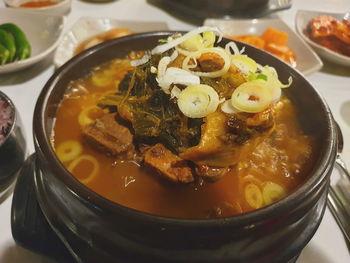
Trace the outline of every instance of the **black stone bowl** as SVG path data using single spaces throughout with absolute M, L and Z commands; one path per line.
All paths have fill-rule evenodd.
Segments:
M 253 18 L 266 16 L 268 14 L 290 8 L 292 4 L 290 0 L 282 1 L 278 0 L 205 0 L 146 0 L 150 3 L 158 7 L 163 9 L 173 15 L 177 16 L 178 18 L 187 20 L 187 22 L 190 22 L 201 25 L 205 19 L 210 18 Z
M 91 68 L 115 58 L 124 58 L 131 50 L 147 50 L 157 45 L 159 39 L 165 38 L 174 32 L 154 32 L 133 35 L 113 40 L 94 47 L 76 56 L 56 71 L 42 90 L 35 109 L 34 130 L 34 141 L 38 160 L 35 178 L 37 198 L 47 220 L 77 260 L 81 262 L 150 262 L 154 263 L 181 262 L 195 263 L 200 262 L 216 263 L 227 262 L 231 263 L 238 262 L 293 262 L 314 234 L 320 223 L 325 209 L 329 180 L 333 167 L 336 154 L 336 142 L 335 127 L 331 113 L 325 102 L 303 75 L 280 60 L 265 52 L 246 45 L 246 53 L 260 64 L 267 64 L 276 68 L 282 81 L 286 83 L 289 76 L 293 77 L 293 85 L 285 91 L 299 110 L 300 120 L 306 133 L 315 135 L 318 145 L 317 160 L 305 183 L 289 196 L 276 203 L 253 212 L 227 218 L 194 220 L 179 219 L 156 216 L 131 209 L 110 201 L 93 192 L 78 181 L 65 169 L 56 156 L 50 142 L 57 109 L 70 82 L 88 74 Z M 224 39 L 221 43 L 223 45 L 229 41 Z M 240 49 L 243 44 L 237 43 Z

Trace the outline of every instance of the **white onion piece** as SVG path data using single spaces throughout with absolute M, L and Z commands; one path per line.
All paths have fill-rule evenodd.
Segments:
M 204 48 L 203 43 L 203 39 L 201 34 L 197 34 L 192 37 L 188 39 L 187 39 L 180 44 L 176 46 L 182 48 L 183 48 L 186 50 L 193 52 L 198 50 Z M 210 31 L 205 31 L 208 32 Z M 215 35 L 214 36 L 215 38 Z
M 150 71 L 150 72 L 155 74 L 156 72 L 157 74 L 157 68 L 153 66 L 151 66 Z
M 185 56 L 191 55 L 190 54 L 194 51 L 189 51 L 184 49 L 179 46 L 176 46 L 175 49 L 181 54 Z
M 162 78 L 166 71 L 167 67 L 171 61 L 171 60 L 169 56 L 166 56 L 161 58 L 158 64 L 157 77 L 158 79 Z
M 222 38 L 222 33 L 217 27 L 213 27 L 203 26 L 190 31 L 182 36 L 171 41 L 168 41 L 167 43 L 156 46 L 153 50 L 152 48 L 151 54 L 160 54 L 180 44 L 184 41 L 198 34 L 202 33 L 206 31 L 212 31 L 218 34 L 219 36 L 219 40 L 223 39 Z
M 169 67 L 166 72 L 165 76 L 169 77 L 173 79 L 173 81 L 172 83 L 185 85 L 196 84 L 200 84 L 200 78 L 197 76 L 185 70 L 179 68 L 173 67 Z
M 231 50 L 233 51 L 233 55 L 239 55 L 240 53 L 240 52 L 235 42 L 231 41 L 232 42 L 227 43 L 225 46 L 226 53 L 227 51 L 230 55 L 231 54 Z
M 176 98 L 178 98 L 181 92 L 181 88 L 180 90 L 177 86 L 174 86 L 172 89 L 170 95 L 171 93 L 171 99 Z
M 86 161 L 90 162 L 91 165 L 92 163 L 92 167 L 90 172 L 86 177 L 79 179 L 79 181 L 85 184 L 89 183 L 90 182 L 95 178 L 99 171 L 99 163 L 96 158 L 91 155 L 85 154 L 79 156 L 75 159 L 68 165 L 67 169 L 72 173 L 74 170 L 82 161 Z
M 228 114 L 232 114 L 239 113 L 240 111 L 234 107 L 233 106 L 231 102 L 231 100 L 226 100 L 221 106 L 222 113 L 223 112 Z
M 248 76 L 249 72 L 255 73 L 257 69 L 257 64 L 254 60 L 249 57 L 245 55 L 232 55 L 231 58 L 231 64 L 232 64 L 236 67 L 244 74 L 247 76 Z
M 183 60 L 182 68 L 189 71 L 197 76 L 215 78 L 224 75 L 229 70 L 231 63 L 230 55 L 225 52 L 225 50 L 219 47 L 215 47 L 213 48 L 205 48 L 201 50 L 194 52 L 193 52 Z M 195 60 L 205 53 L 214 53 L 218 55 L 224 60 L 224 64 L 223 68 L 217 71 L 212 72 L 208 72 L 192 71 L 189 69 L 193 68 L 193 65 L 190 65 L 189 62 Z
M 245 52 L 245 47 L 244 47 L 240 50 L 239 51 L 238 47 L 235 42 L 232 41 L 228 43 L 225 46 L 225 51 L 231 55 L 232 54 L 231 52 L 231 48 L 233 52 L 233 55 L 239 55 L 243 54 L 244 50 Z
M 188 65 L 190 64 L 187 64 L 186 70 L 189 70 L 197 67 L 198 65 L 198 63 L 196 59 L 192 60 L 193 64 Z
M 133 60 L 130 62 L 131 66 L 135 66 L 134 67 L 142 65 L 148 62 L 151 57 L 150 55 L 146 54 L 140 59 L 138 60 Z
M 282 84 L 281 88 L 286 88 L 290 87 L 293 81 L 293 77 L 292 79 L 291 75 L 288 79 L 288 84 Z
M 196 85 L 190 85 L 185 89 L 181 92 L 178 98 L 178 104 L 179 108 L 184 115 L 190 118 L 201 118 L 206 116 L 211 113 L 215 112 L 219 104 L 219 97 L 216 91 L 211 87 L 207 85 L 201 84 Z
M 276 86 L 280 88 L 287 88 L 291 85 L 293 80 L 291 76 L 288 79 L 288 84 L 284 84 L 278 79 L 278 75 L 276 69 L 272 67 L 268 66 L 266 66 L 264 67 L 258 64 L 258 68 L 259 68 L 261 72 L 267 76 L 267 81 L 268 81 L 270 86 Z
M 178 68 L 173 67 L 169 67 L 161 78 L 158 79 L 158 84 L 167 94 L 171 84 L 191 85 L 189 84 L 200 84 L 200 78 L 197 76 L 185 70 Z
M 183 48 L 181 45 L 185 44 L 183 43 L 181 44 L 176 46 L 175 49 L 181 54 L 185 56 L 187 56 L 191 54 L 193 52 L 200 50 L 200 49 L 213 47 L 214 41 L 215 43 L 215 37 L 214 33 L 211 31 L 207 31 L 203 32 L 203 37 L 198 35 L 199 36 L 201 40 L 200 45 L 197 49 L 194 50 L 188 49 Z M 214 38 L 214 39 L 208 39 L 212 37 Z M 211 34 L 212 32 L 213 34 Z
M 281 96 L 282 92 L 281 88 L 277 87 L 273 88 L 272 87 L 270 91 L 271 91 L 272 102 L 273 100 L 274 102 L 279 100 Z
M 175 50 L 170 57 L 170 60 L 171 62 L 175 60 L 178 56 L 179 52 L 176 50 Z
M 254 113 L 260 112 L 267 108 L 272 101 L 272 97 L 271 90 L 266 81 L 262 80 L 255 80 L 253 81 L 245 82 L 236 88 L 232 94 L 231 100 L 232 106 L 243 112 Z

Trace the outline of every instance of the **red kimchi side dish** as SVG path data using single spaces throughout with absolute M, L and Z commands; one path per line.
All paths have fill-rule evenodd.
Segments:
M 91 70 L 90 74 L 71 82 L 59 107 L 52 140 L 56 154 L 65 167 L 82 183 L 100 195 L 119 204 L 151 214 L 180 218 L 213 218 L 237 215 L 267 206 L 287 196 L 303 183 L 315 160 L 314 138 L 304 133 L 298 121 L 298 110 L 284 93 L 283 89 L 292 88 L 292 77 L 285 84 L 280 81 L 277 71 L 271 66 L 258 64 L 254 59 L 249 57 L 231 41 L 224 48 L 216 45 L 221 39 L 221 34 L 216 28 L 200 27 L 183 35 L 177 34 L 161 40 L 159 45 L 151 50 L 132 52 L 125 59 L 114 59 Z
M 344 19 L 341 21 L 335 19 L 334 17 L 326 15 L 322 15 L 315 18 L 310 21 L 306 30 L 306 33 L 311 40 L 340 54 L 350 57 L 350 21 Z

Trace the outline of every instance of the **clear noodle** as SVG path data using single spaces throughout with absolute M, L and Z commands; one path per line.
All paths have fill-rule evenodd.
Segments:
M 78 157 L 82 152 L 82 146 L 78 141 L 74 140 L 69 140 L 62 143 L 57 147 L 56 152 L 57 155 L 61 162 L 68 162 Z

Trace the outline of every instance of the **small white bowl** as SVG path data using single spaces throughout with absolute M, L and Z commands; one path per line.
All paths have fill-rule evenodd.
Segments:
M 37 1 L 39 0 L 4 0 L 7 6 L 14 8 L 17 8 L 23 10 L 29 10 L 34 12 L 38 12 L 53 15 L 65 15 L 69 13 L 71 8 L 71 4 L 72 0 L 49 0 L 55 2 L 57 3 L 57 4 L 49 6 L 39 7 L 30 8 L 24 7 L 19 6 L 27 2 Z
M 137 33 L 151 31 L 157 31 L 168 30 L 168 25 L 164 22 L 136 21 L 117 20 L 117 19 L 98 17 L 81 17 L 72 27 L 71 29 L 66 32 L 55 53 L 54 60 L 54 64 L 58 67 L 62 65 L 69 60 L 73 56 L 74 52 L 80 43 L 89 38 L 107 31 L 113 28 L 127 28 L 131 31 Z
M 339 13 L 323 12 L 303 10 L 298 10 L 295 18 L 295 22 L 296 30 L 301 37 L 324 59 L 337 64 L 345 66 L 350 66 L 350 57 L 343 55 L 331 50 L 328 48 L 318 44 L 310 39 L 304 32 L 307 27 L 308 23 L 314 18 L 320 15 L 328 15 L 332 16 L 338 20 L 346 19 L 350 21 L 350 13 Z
M 216 26 L 226 35 L 233 35 L 231 36 L 240 35 L 261 35 L 268 27 L 272 27 L 287 33 L 289 37 L 288 45 L 295 54 L 296 56 L 296 69 L 303 73 L 303 74 L 308 75 L 321 69 L 323 65 L 322 61 L 317 55 L 295 32 L 286 24 L 281 20 L 276 18 L 270 19 L 239 19 L 231 20 L 209 19 L 205 20 L 204 25 L 211 26 Z
M 0 65 L 0 73 L 6 73 L 23 69 L 40 61 L 52 52 L 57 46 L 63 33 L 64 21 L 64 16 L 56 16 L 8 8 L 0 8 L 0 24 L 7 23 L 11 23 L 15 24 L 23 30 L 31 46 L 32 51 L 31 55 L 28 59 L 17 61 L 3 65 Z

